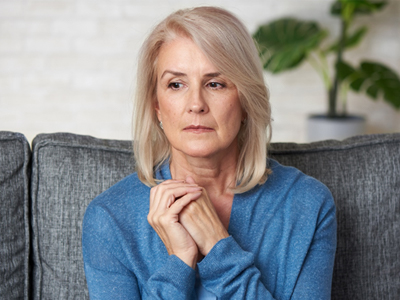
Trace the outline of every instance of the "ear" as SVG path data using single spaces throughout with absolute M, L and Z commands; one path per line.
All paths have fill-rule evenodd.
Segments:
M 242 118 L 241 119 L 242 123 L 246 120 L 248 115 L 247 116 L 247 112 L 243 110 L 242 113 Z
M 161 114 L 158 100 L 156 99 L 154 103 L 154 108 L 157 115 L 158 120 L 161 122 Z

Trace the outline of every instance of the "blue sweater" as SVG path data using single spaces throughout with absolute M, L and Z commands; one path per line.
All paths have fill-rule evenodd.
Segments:
M 336 229 L 335 208 L 331 193 L 324 185 L 294 168 L 282 166 L 273 160 L 269 160 L 272 172 L 265 184 L 257 186 L 248 192 L 234 196 L 228 232 L 231 236 L 218 242 L 204 259 L 198 263 L 196 271 L 191 268 L 174 255 L 169 256 L 163 243 L 147 221 L 150 188 L 139 181 L 136 173 L 127 177 L 94 199 L 87 208 L 84 219 L 82 243 L 86 277 L 91 299 L 196 299 L 196 273 L 203 287 L 220 299 L 330 299 L 332 275 L 336 245 Z M 170 179 L 171 175 L 168 164 L 155 173 L 158 179 Z

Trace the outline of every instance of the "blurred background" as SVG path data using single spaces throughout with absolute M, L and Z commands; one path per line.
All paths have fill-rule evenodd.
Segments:
M 176 9 L 204 5 L 212 5 L 226 8 L 238 16 L 252 33 L 262 24 L 288 15 L 303 20 L 315 20 L 334 37 L 339 35 L 339 20 L 330 15 L 331 0 L 202 0 L 171 1 L 167 0 L 59 0 L 45 1 L 23 0 L 0 0 L 0 130 L 22 132 L 30 142 L 37 133 L 68 132 L 110 139 L 131 139 L 131 120 L 135 83 L 135 67 L 138 50 L 152 27 Z M 327 95 L 321 79 L 308 63 L 294 69 L 277 75 L 265 72 L 266 81 L 270 90 L 273 116 L 273 142 L 306 142 L 306 119 L 309 114 L 327 112 Z M 369 30 L 360 45 L 345 54 L 347 61 L 358 63 L 362 58 L 382 62 L 400 74 L 400 0 L 389 0 L 386 8 L 372 15 L 357 18 L 355 25 L 367 25 Z M 367 133 L 400 132 L 400 113 L 383 100 L 374 101 L 363 94 L 349 93 L 348 98 L 348 112 L 367 116 Z

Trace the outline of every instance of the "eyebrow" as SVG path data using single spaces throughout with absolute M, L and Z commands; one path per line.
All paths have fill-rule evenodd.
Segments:
M 188 76 L 185 73 L 168 70 L 165 70 L 162 75 L 161 78 L 162 79 L 165 75 L 169 73 L 170 74 L 174 75 L 175 76 Z
M 205 77 L 213 78 L 214 77 L 218 77 L 222 74 L 219 72 L 215 72 L 213 73 L 209 73 L 205 74 Z
M 160 80 L 161 79 L 167 74 L 171 74 L 175 76 L 187 76 L 187 74 L 182 72 L 180 72 L 169 70 L 165 70 L 161 76 Z M 208 73 L 203 76 L 210 78 L 217 77 L 218 77 L 222 74 L 219 72 L 215 72 L 213 73 Z

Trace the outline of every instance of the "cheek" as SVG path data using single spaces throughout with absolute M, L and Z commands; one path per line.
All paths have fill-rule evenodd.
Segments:
M 180 117 L 178 110 L 177 112 L 178 107 L 177 107 L 171 103 L 165 102 L 160 101 L 160 112 L 162 123 L 163 121 L 164 131 L 165 131 L 169 129 L 172 129 L 178 126 L 181 119 L 181 115 Z
M 219 126 L 223 131 L 225 136 L 232 138 L 236 137 L 238 135 L 241 125 L 242 114 L 240 109 L 238 109 L 232 105 L 233 106 L 228 108 L 226 107 L 221 109 L 224 113 L 219 115 L 218 117 L 219 121 Z
M 221 109 L 218 111 L 224 112 L 223 114 L 224 118 L 228 120 L 231 124 L 237 123 L 240 124 L 242 117 L 242 109 L 240 103 L 238 103 L 238 99 L 237 101 L 232 101 L 229 103 L 228 101 L 227 105 L 223 105 L 225 106 L 223 107 L 218 108 Z
M 161 93 L 157 93 L 158 115 L 162 118 L 163 122 L 165 122 L 167 121 L 167 117 L 169 114 L 170 109 L 171 111 L 171 106 L 168 102 L 168 99 Z
M 182 109 L 182 105 L 180 99 L 180 98 L 175 95 L 169 95 L 165 93 L 161 92 L 160 92 L 156 94 L 158 95 L 157 96 L 159 107 L 160 112 L 162 115 L 169 116 L 177 115 L 178 112 Z

